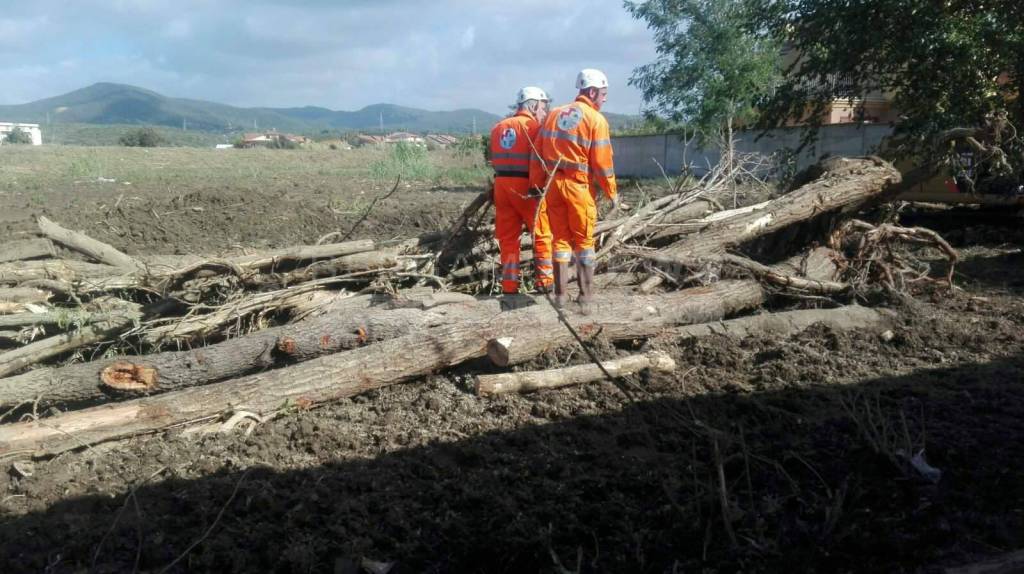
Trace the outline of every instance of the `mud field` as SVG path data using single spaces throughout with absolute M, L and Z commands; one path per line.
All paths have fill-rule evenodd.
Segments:
M 644 345 L 668 351 L 680 366 L 675 374 L 635 377 L 629 397 L 611 383 L 485 400 L 472 395 L 468 366 L 310 411 L 294 411 L 244 434 L 175 433 L 85 449 L 18 469 L 3 461 L 0 477 L 0 572 L 344 572 L 933 572 L 1024 547 L 1024 238 L 1019 221 L 948 213 L 905 220 L 935 226 L 961 251 L 956 293 L 932 289 L 890 304 L 900 315 L 890 339 L 877 332 L 835 332 L 819 326 L 789 338 L 674 340 L 663 336 L 628 348 L 601 347 L 606 359 Z M 147 192 L 120 199 L 124 188 L 94 184 L 79 187 L 67 202 L 8 192 L 0 196 L 5 234 L 32 229 L 31 215 L 42 213 L 132 253 L 179 253 L 312 242 L 324 234 L 350 227 L 356 218 L 330 209 L 355 189 L 326 184 L 321 193 L 286 180 L 263 188 L 195 188 L 183 194 Z M 360 227 L 359 237 L 410 236 L 450 222 L 473 193 L 415 183 L 386 202 Z M 942 477 L 934 484 L 909 468 L 902 455 L 921 451 Z M 528 369 L 584 362 L 580 351 L 562 351 L 522 367 Z

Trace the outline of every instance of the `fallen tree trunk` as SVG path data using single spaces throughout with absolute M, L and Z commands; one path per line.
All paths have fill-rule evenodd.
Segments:
M 97 261 L 125 270 L 133 272 L 145 272 L 145 266 L 139 261 L 121 252 L 108 244 L 101 242 L 81 233 L 66 229 L 41 215 L 38 220 L 38 225 L 42 234 L 50 239 L 89 256 Z
M 323 277 L 329 277 L 353 273 L 394 268 L 399 264 L 397 253 L 390 251 L 369 251 L 313 263 L 306 267 L 274 277 L 274 280 L 286 285 L 299 283 Z
M 699 287 L 671 293 L 663 297 L 669 297 L 676 303 L 674 308 L 663 307 L 657 310 L 665 319 L 659 325 L 702 323 L 721 319 L 743 310 L 759 306 L 764 302 L 766 295 L 761 286 L 755 281 L 724 281 L 705 287 Z M 502 368 L 528 361 L 546 352 L 575 342 L 575 338 L 565 327 L 556 324 L 550 327 L 526 326 L 523 330 L 506 332 L 500 337 L 492 338 L 487 345 L 487 354 L 492 363 Z M 657 333 L 660 327 L 654 326 L 648 330 L 640 330 L 635 323 L 644 321 L 644 314 L 654 310 L 642 308 L 630 310 L 623 309 L 619 318 L 610 317 L 598 323 L 582 324 L 576 331 L 584 338 L 600 335 L 608 338 L 649 336 Z M 637 296 L 633 299 L 656 298 L 660 296 Z
M 0 379 L 0 408 L 36 401 L 41 406 L 57 405 L 67 408 L 111 398 L 129 398 L 178 390 L 238 377 L 254 372 L 287 365 L 405 335 L 415 330 L 434 327 L 443 319 L 436 313 L 413 308 L 369 312 L 369 297 L 352 300 L 363 305 L 363 310 L 348 309 L 334 312 L 306 321 L 270 328 L 202 348 L 134 356 L 121 356 L 56 368 L 36 369 L 20 375 Z M 465 320 L 499 312 L 497 301 L 481 302 L 471 299 L 463 310 Z
M 16 284 L 36 280 L 55 280 L 68 282 L 85 279 L 97 279 L 121 275 L 125 271 L 109 265 L 91 263 L 69 260 L 33 260 L 31 261 L 20 261 L 0 264 L 0 283 L 7 284 Z
M 895 314 L 886 310 L 879 310 L 852 305 L 833 309 L 813 309 L 763 314 L 716 322 L 675 327 L 666 331 L 663 336 L 676 339 L 683 338 L 702 338 L 714 336 L 724 336 L 736 339 L 741 339 L 751 336 L 766 336 L 787 337 L 800 332 L 816 324 L 821 324 L 837 331 L 864 329 L 883 329 L 891 325 Z
M 4 288 L 0 287 L 0 302 L 19 303 L 19 304 L 32 303 L 45 303 L 51 298 L 51 293 L 40 289 L 23 287 Z
M 290 263 L 323 259 L 331 259 L 376 250 L 376 243 L 372 240 L 356 240 L 346 242 L 330 244 L 307 246 L 295 246 L 249 255 L 226 258 L 229 262 L 243 268 L 255 270 L 272 269 L 284 263 Z
M 890 185 L 900 182 L 900 173 L 888 163 L 876 158 L 860 159 L 840 159 L 832 161 L 837 167 L 825 173 L 823 177 L 788 194 L 768 202 L 758 209 L 732 217 L 712 221 L 699 231 L 666 248 L 650 254 L 648 258 L 662 265 L 691 267 L 709 259 L 716 259 L 731 249 L 799 222 L 805 221 L 827 212 L 834 212 L 858 207 L 871 198 L 881 193 Z
M 55 256 L 55 251 L 53 243 L 48 239 L 40 238 L 35 239 L 16 241 L 9 241 L 0 247 L 0 263 L 5 262 L 42 258 L 50 258 Z
M 433 372 L 487 354 L 487 341 L 517 333 L 565 330 L 559 318 L 545 302 L 512 312 L 494 313 L 478 320 L 458 320 L 457 311 L 440 326 L 346 352 L 337 353 L 275 371 L 170 393 L 64 413 L 37 421 L 0 426 L 0 457 L 23 453 L 38 456 L 47 456 L 92 444 L 218 418 L 229 411 L 246 411 L 268 416 L 291 404 L 302 407 L 357 394 Z M 569 313 L 566 318 L 582 334 L 602 333 L 614 339 L 650 335 L 672 324 L 707 321 L 709 315 L 718 315 L 726 305 L 723 300 L 762 291 L 754 282 L 722 282 L 713 286 L 656 296 L 599 295 L 592 304 L 590 316 Z M 690 308 L 692 314 L 680 312 L 683 302 L 702 297 L 712 299 L 705 308 Z M 445 313 L 457 306 L 441 306 L 437 313 Z
M 645 369 L 651 369 L 664 372 L 674 371 L 676 364 L 666 353 L 655 351 L 649 353 L 634 355 L 617 360 L 602 361 L 603 370 L 595 364 L 588 364 L 552 370 L 481 375 L 477 377 L 476 393 L 480 396 L 492 396 L 500 394 L 529 392 L 546 389 L 551 389 L 597 381 L 607 378 L 606 372 L 613 377 L 627 376 Z

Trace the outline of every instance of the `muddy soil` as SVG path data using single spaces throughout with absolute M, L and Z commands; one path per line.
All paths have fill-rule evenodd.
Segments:
M 312 410 L 291 412 L 246 432 L 172 434 L 95 447 L 31 465 L 4 461 L 0 478 L 0 572 L 155 571 L 238 572 L 428 572 L 929 572 L 1024 547 L 1024 235 L 1019 226 L 974 224 L 946 234 L 964 250 L 957 280 L 960 290 L 924 289 L 912 300 L 891 303 L 900 315 L 890 337 L 869 331 L 839 333 L 819 326 L 789 338 L 679 340 L 663 337 L 621 348 L 599 343 L 597 352 L 607 358 L 647 345 L 668 351 L 681 366 L 674 375 L 635 376 L 622 387 L 609 383 L 483 401 L 471 394 L 472 372 L 490 368 L 480 363 Z M 584 361 L 580 350 L 562 350 L 523 367 L 541 368 Z M 942 474 L 926 476 L 906 462 L 921 451 L 928 464 Z
M 174 193 L 148 190 L 128 192 L 99 183 L 81 185 L 58 200 L 37 200 L 14 196 L 0 215 L 0 235 L 13 238 L 36 233 L 35 216 L 44 215 L 66 227 L 84 232 L 129 254 L 202 254 L 221 255 L 245 249 L 263 249 L 315 243 L 328 233 L 352 234 L 352 238 L 392 239 L 398 237 L 404 238 L 445 228 L 480 191 L 476 188 L 440 187 L 422 183 L 402 184 L 394 195 L 377 203 L 364 220 L 360 220 L 376 197 L 386 195 L 388 191 L 368 182 L 348 182 L 343 186 L 305 186 L 293 181 L 282 185 L 248 189 L 200 187 Z

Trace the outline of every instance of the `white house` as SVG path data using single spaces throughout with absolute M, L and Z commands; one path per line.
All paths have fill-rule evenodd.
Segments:
M 11 132 L 16 128 L 29 134 L 32 140 L 32 144 L 37 146 L 42 144 L 42 137 L 40 128 L 38 124 L 18 123 L 0 122 L 0 145 L 6 137 L 6 134 Z

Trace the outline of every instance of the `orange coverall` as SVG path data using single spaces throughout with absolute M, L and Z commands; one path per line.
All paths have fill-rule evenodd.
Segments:
M 548 170 L 558 167 L 546 196 L 547 215 L 553 236 L 554 262 L 568 263 L 573 255 L 579 265 L 592 266 L 595 262 L 593 230 L 596 224 L 596 186 L 601 188 L 609 200 L 614 200 L 617 194 L 617 186 L 613 166 L 613 156 L 608 122 L 587 96 L 581 95 L 571 104 L 553 109 L 546 118 L 535 144 L 539 157 L 535 157 L 531 165 L 531 186 L 544 187 Z
M 494 195 L 496 237 L 499 245 L 502 268 L 502 293 L 510 294 L 518 291 L 520 280 L 520 235 L 524 227 L 533 234 L 533 255 L 535 282 L 537 286 L 548 287 L 552 284 L 551 231 L 543 214 L 544 204 L 537 198 L 528 197 L 530 185 L 529 172 L 534 140 L 540 128 L 539 123 L 530 111 L 523 110 L 499 122 L 491 131 L 490 144 L 490 161 L 495 172 Z

